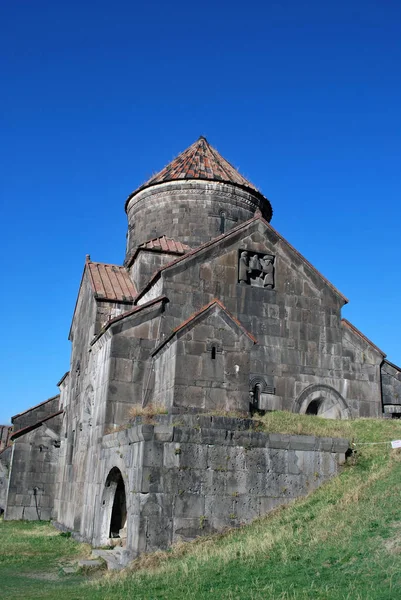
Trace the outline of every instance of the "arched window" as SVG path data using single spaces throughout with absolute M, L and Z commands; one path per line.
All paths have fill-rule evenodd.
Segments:
M 211 349 L 211 357 L 213 360 L 216 359 L 216 347 L 214 344 Z

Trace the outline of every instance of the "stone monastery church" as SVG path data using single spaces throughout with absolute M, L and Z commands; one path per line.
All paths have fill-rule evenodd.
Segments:
M 58 383 L 60 394 L 12 418 L 11 443 L 0 452 L 0 505 L 7 519 L 52 519 L 57 526 L 96 546 L 118 544 L 110 553 L 122 564 L 142 552 L 167 547 L 170 543 L 244 523 L 312 489 L 335 473 L 349 446 L 346 440 L 262 433 L 251 416 L 278 409 L 338 419 L 361 417 L 398 417 L 401 413 L 401 369 L 387 361 L 383 352 L 340 314 L 347 299 L 269 224 L 273 214 L 271 203 L 202 137 L 127 198 L 125 205 L 128 221 L 126 256 L 123 266 L 94 262 L 87 255 L 69 335 L 72 346 L 70 369 Z

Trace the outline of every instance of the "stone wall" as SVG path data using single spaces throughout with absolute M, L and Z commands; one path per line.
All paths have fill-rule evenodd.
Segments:
M 241 525 L 269 512 L 274 507 L 306 494 L 337 473 L 340 464 L 344 462 L 348 444 L 347 440 L 306 436 L 268 434 L 255 430 L 255 421 L 222 417 L 178 415 L 154 417 L 154 424 L 136 424 L 122 431 L 105 436 L 94 467 L 91 487 L 87 490 L 93 512 L 87 515 L 88 528 L 82 537 L 96 545 L 108 544 L 113 507 L 113 493 L 110 497 L 110 481 L 112 473 L 120 473 L 124 482 L 127 518 L 121 525 L 127 530 L 127 552 L 131 558 L 141 553 L 165 548 L 175 542 Z
M 17 415 L 13 416 L 11 420 L 13 424 L 14 433 L 24 428 L 32 426 L 53 414 L 59 410 L 59 404 L 60 396 L 57 395 L 24 412 Z
M 226 312 L 218 303 L 214 303 L 201 313 L 194 317 L 176 332 L 168 341 L 163 343 L 154 353 L 154 365 L 155 381 L 153 401 L 166 407 L 172 412 L 179 410 L 184 412 L 188 410 L 207 411 L 217 410 L 247 414 L 249 410 L 249 400 L 250 350 L 255 342 Z
M 164 270 L 151 288 L 139 300 L 140 304 L 156 294 L 165 294 L 169 300 L 162 323 L 162 336 L 167 336 L 193 314 L 217 298 L 258 341 L 250 351 L 250 381 L 257 379 L 262 382 L 265 389 L 265 409 L 301 410 L 301 399 L 308 387 L 314 394 L 317 388 L 309 387 L 324 385 L 330 397 L 322 396 L 321 405 L 332 404 L 338 397 L 338 416 L 367 416 L 376 417 L 381 414 L 380 387 L 380 365 L 383 355 L 352 331 L 345 333 L 341 321 L 341 309 L 346 300 L 339 292 L 265 222 L 254 220 L 226 237 Z M 238 255 L 242 252 L 266 254 L 275 256 L 274 289 L 244 285 L 239 282 Z
M 6 506 L 9 474 L 12 452 L 12 448 L 13 447 L 9 446 L 0 452 L 0 514 L 4 511 Z
M 12 426 L 8 425 L 0 425 L 0 452 L 5 448 L 7 447 L 9 443 L 9 439 L 12 431 Z
M 159 330 L 159 322 L 164 303 L 160 301 L 137 310 L 123 319 L 118 319 L 108 324 L 101 334 L 85 347 L 85 340 L 74 338 L 73 345 L 77 344 L 78 348 L 73 350 L 75 355 L 86 356 L 82 363 L 86 366 L 74 375 L 75 386 L 71 389 L 71 376 L 62 383 L 62 403 L 65 413 L 62 426 L 59 470 L 61 479 L 59 500 L 56 508 L 59 522 L 70 529 L 87 531 L 91 524 L 94 499 L 90 492 L 94 470 L 98 460 L 98 452 L 102 437 L 107 432 L 128 422 L 130 410 L 134 404 L 140 405 L 146 394 L 146 387 L 150 373 L 149 357 Z
M 61 414 L 48 420 L 42 425 L 15 439 L 12 448 L 12 469 L 10 474 L 5 519 L 49 520 L 55 516 L 54 506 L 57 501 L 59 489 L 59 450 L 60 442 L 59 437 L 61 422 Z
M 171 254 L 162 252 L 140 250 L 129 268 L 131 278 L 134 283 L 137 290 L 140 291 L 148 282 L 156 271 L 161 267 L 179 257 L 175 254 Z
M 147 188 L 134 195 L 128 202 L 126 209 L 129 224 L 126 261 L 128 262 L 138 246 L 147 241 L 163 235 L 195 248 L 221 234 L 221 214 L 225 213 L 225 231 L 229 231 L 233 227 L 252 218 L 258 207 L 270 220 L 271 208 L 267 201 L 256 192 L 252 193 L 233 185 L 210 181 L 187 180 L 180 182 L 169 182 Z
M 390 415 L 397 418 L 401 418 L 401 369 L 395 365 L 385 360 L 382 365 L 381 369 L 382 383 L 382 391 L 384 411 L 385 415 Z

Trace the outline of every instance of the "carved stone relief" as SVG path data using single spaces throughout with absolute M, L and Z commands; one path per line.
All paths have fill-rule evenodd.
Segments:
M 262 287 L 266 289 L 274 289 L 274 277 L 275 273 L 274 264 L 275 257 L 273 255 L 241 250 L 239 253 L 238 279 L 240 284 L 244 285 L 248 285 L 256 287 Z

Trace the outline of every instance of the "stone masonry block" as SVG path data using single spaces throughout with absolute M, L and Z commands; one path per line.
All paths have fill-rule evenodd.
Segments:
M 257 472 L 268 472 L 271 468 L 271 459 L 269 451 L 265 448 L 253 448 L 249 449 L 245 449 L 245 460 L 246 468 L 249 472 L 251 470 Z
M 143 493 L 152 493 L 163 492 L 163 474 L 161 468 L 153 467 L 144 467 L 142 470 L 142 479 L 139 492 L 140 491 Z
M 199 536 L 211 534 L 215 531 L 211 526 L 208 519 L 202 515 L 201 517 L 191 518 L 184 518 L 180 517 L 174 518 L 173 525 L 174 530 L 173 533 L 173 542 L 181 541 L 189 541 Z
M 164 516 L 168 517 L 172 517 L 173 509 L 173 495 L 164 493 L 149 493 L 147 494 L 138 494 L 139 500 L 139 510 L 142 517 Z
M 230 516 L 234 513 L 233 508 L 233 497 L 223 496 L 218 495 L 216 496 L 206 496 L 205 501 L 205 516 L 213 528 L 220 529 L 229 526 L 231 521 Z
M 289 448 L 293 450 L 314 450 L 316 445 L 316 437 L 312 436 L 302 436 L 292 435 L 290 438 Z
M 159 424 L 161 425 L 156 425 L 154 428 L 154 436 L 155 440 L 162 442 L 171 442 L 173 439 L 174 433 L 174 429 L 172 426 Z
M 258 496 L 251 496 L 248 494 L 240 495 L 233 498 L 233 509 L 232 516 L 241 523 L 248 523 L 252 520 L 258 517 L 260 513 L 259 498 Z
M 144 443 L 143 452 L 142 458 L 144 467 L 163 467 L 164 448 L 164 444 L 161 442 L 151 441 Z
M 271 448 L 277 448 L 288 449 L 290 444 L 290 440 L 291 436 L 289 435 L 269 433 L 268 436 L 268 446 Z
M 178 454 L 179 460 L 179 468 L 207 469 L 208 448 L 205 445 L 189 444 L 181 444 L 180 449 L 180 453 Z
M 179 494 L 175 497 L 174 510 L 174 517 L 185 517 L 187 518 L 191 517 L 202 517 L 205 513 L 205 496 L 198 494 L 192 494 L 184 492 L 185 493 Z

